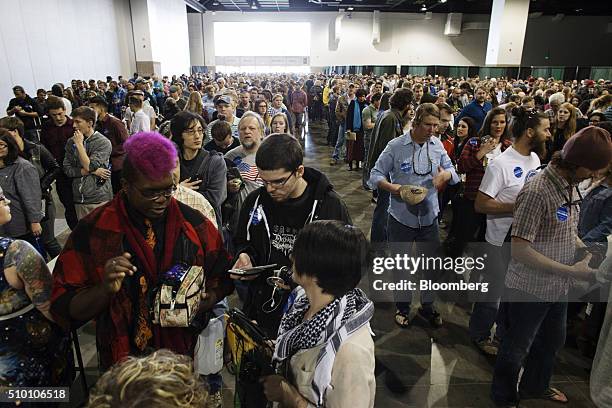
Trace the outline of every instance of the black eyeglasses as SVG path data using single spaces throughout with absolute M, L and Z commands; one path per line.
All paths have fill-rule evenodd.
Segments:
M 296 173 L 297 169 L 293 171 L 292 171 L 290 175 L 287 177 L 282 179 L 271 181 L 266 181 L 262 179 L 262 184 L 263 182 L 264 186 L 268 186 L 268 185 L 274 188 L 279 188 L 283 187 L 292 176 Z
M 165 189 L 159 190 L 141 190 L 137 187 L 133 186 L 140 194 L 144 199 L 151 201 L 155 201 L 163 196 L 167 199 L 171 197 L 177 189 L 177 185 L 173 185 L 170 187 Z

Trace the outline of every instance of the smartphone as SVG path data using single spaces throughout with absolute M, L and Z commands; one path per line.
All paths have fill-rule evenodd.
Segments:
M 275 268 L 278 264 L 268 264 L 270 265 L 266 265 L 248 268 L 230 269 L 227 272 L 234 275 L 247 276 L 256 275 L 266 270 Z

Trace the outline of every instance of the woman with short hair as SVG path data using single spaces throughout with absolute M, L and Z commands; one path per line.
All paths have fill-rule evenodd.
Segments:
M 299 286 L 294 292 L 296 296 L 295 301 L 282 320 L 274 353 L 274 359 L 284 376 L 274 375 L 262 378 L 267 400 L 280 402 L 282 407 L 300 407 L 311 406 L 333 408 L 345 407 L 358 408 L 374 407 L 376 384 L 374 373 L 374 344 L 370 333 L 369 322 L 374 312 L 374 305 L 358 287 L 362 270 L 367 260 L 368 250 L 366 238 L 359 229 L 338 221 L 325 220 L 312 222 L 303 228 L 296 238 L 292 255 L 294 265 L 292 278 Z

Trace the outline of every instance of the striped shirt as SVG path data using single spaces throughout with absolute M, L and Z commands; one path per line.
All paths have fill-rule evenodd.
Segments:
M 555 167 L 549 165 L 546 169 L 531 178 L 527 174 L 527 180 L 516 201 L 514 209 L 514 219 L 512 227 L 512 236 L 520 238 L 530 242 L 533 249 L 552 260 L 567 265 L 572 265 L 574 261 L 577 237 L 577 228 L 579 216 L 579 207 L 575 205 L 567 205 L 568 201 L 572 203 L 578 198 L 575 188 L 570 189 L 568 182 L 563 178 Z M 509 265 L 505 282 L 507 287 L 517 289 L 537 297 L 547 302 L 554 302 L 568 293 L 573 278 L 526 265 L 513 258 Z

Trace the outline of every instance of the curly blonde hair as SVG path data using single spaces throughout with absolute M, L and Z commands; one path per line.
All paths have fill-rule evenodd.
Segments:
M 162 349 L 146 357 L 129 357 L 126 361 L 117 364 L 101 376 L 90 395 L 88 407 L 93 408 L 112 408 L 116 407 L 127 408 L 145 407 L 150 408 L 197 407 L 204 406 L 208 396 L 204 385 L 194 371 L 192 361 L 189 357 L 176 354 L 171 351 Z

